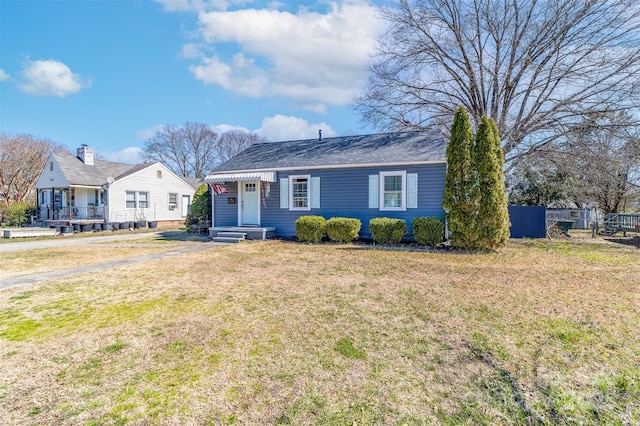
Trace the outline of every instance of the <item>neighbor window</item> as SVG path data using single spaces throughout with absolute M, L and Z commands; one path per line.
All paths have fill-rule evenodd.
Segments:
M 143 209 L 149 208 L 148 207 L 149 203 L 148 202 L 148 192 L 139 192 L 138 195 L 138 208 Z
M 310 210 L 310 195 L 309 184 L 310 176 L 291 176 L 290 181 L 291 189 L 290 194 L 291 192 L 291 210 Z
M 178 194 L 176 193 L 169 193 L 169 210 L 175 210 L 177 207 L 177 198 Z
M 380 172 L 380 196 L 381 200 L 380 210 L 406 210 L 406 172 L 401 171 L 399 172 Z
M 157 170 L 157 178 L 162 178 L 162 170 Z
M 136 192 L 131 191 L 127 191 L 126 194 L 126 208 L 136 208 L 135 193 Z
M 136 208 L 145 209 L 149 207 L 149 196 L 148 192 L 126 191 L 126 208 L 131 208 L 135 209 Z

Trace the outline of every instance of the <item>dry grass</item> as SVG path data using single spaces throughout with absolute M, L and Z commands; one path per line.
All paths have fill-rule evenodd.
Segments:
M 640 420 L 640 252 L 633 246 L 573 239 L 569 241 L 517 241 L 498 254 L 423 253 L 376 250 L 350 245 L 306 245 L 273 241 L 243 243 L 26 288 L 14 288 L 0 292 L 0 418 L 9 424 L 554 424 L 597 423 L 637 424 Z
M 52 249 L 40 249 L 3 253 L 0 268 L 0 280 L 34 274 L 75 268 L 79 266 L 84 266 L 149 254 L 165 252 L 175 248 L 175 246 L 146 240 L 139 241 L 114 241 L 107 244 L 98 243 L 80 247 L 63 247 Z

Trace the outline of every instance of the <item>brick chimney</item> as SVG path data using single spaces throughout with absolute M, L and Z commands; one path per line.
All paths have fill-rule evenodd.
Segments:
M 81 147 L 77 149 L 77 158 L 79 158 L 84 164 L 93 166 L 94 164 L 94 153 L 93 148 L 90 147 L 84 144 L 83 143 Z

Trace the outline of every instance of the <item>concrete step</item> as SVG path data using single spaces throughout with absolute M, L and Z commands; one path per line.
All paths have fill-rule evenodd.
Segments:
M 211 239 L 215 242 L 228 243 L 237 243 L 245 239 L 243 238 L 236 238 L 232 237 L 216 236 L 218 237 L 214 237 Z
M 225 231 L 221 231 L 217 233 L 217 237 L 225 237 L 241 239 L 245 239 L 247 234 L 245 233 L 237 232 Z

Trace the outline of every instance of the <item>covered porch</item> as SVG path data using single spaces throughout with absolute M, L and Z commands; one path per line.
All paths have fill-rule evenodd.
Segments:
M 276 182 L 276 172 L 272 171 L 240 173 L 215 173 L 206 177 L 204 181 L 212 186 L 212 223 L 209 229 L 209 235 L 213 240 L 236 239 L 244 239 L 261 240 L 271 238 L 276 235 L 276 227 L 262 223 L 262 210 L 267 206 L 267 200 L 271 197 L 270 193 L 271 183 Z
M 42 222 L 53 221 L 63 221 L 67 222 L 86 221 L 104 221 L 106 214 L 106 191 L 101 187 L 93 187 L 75 186 L 73 185 L 68 187 L 39 189 L 38 193 L 37 220 Z

